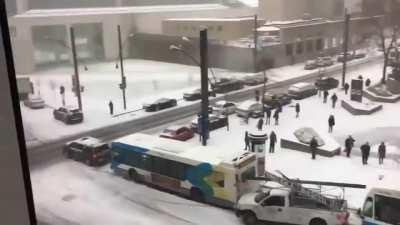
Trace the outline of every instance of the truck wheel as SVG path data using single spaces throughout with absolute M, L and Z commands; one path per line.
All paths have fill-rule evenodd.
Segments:
M 201 190 L 197 188 L 193 188 L 193 186 L 190 190 L 190 198 L 195 201 L 200 202 L 204 202 L 204 196 Z
M 322 219 L 319 218 L 315 218 L 310 221 L 310 225 L 327 225 L 326 221 Z
M 135 182 L 136 183 L 140 183 L 140 180 L 139 175 L 135 169 L 129 169 L 128 174 L 129 175 L 129 179 Z
M 257 217 L 256 216 L 253 212 L 247 211 L 245 212 L 244 212 L 242 216 L 242 220 L 245 225 L 256 225 L 258 221 Z

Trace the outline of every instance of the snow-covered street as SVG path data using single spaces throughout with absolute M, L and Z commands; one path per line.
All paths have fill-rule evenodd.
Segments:
M 241 224 L 232 211 L 201 204 L 142 185 L 135 184 L 113 174 L 108 166 L 96 169 L 66 159 L 59 163 L 31 171 L 35 202 L 39 218 L 45 222 L 52 221 L 56 218 L 75 224 L 118 225 L 133 224 Z M 356 141 L 351 158 L 347 158 L 343 155 L 330 158 L 318 156 L 314 162 L 309 154 L 286 149 L 277 148 L 274 154 L 266 153 L 266 167 L 267 171 L 280 170 L 289 177 L 313 180 L 365 184 L 367 190 L 351 189 L 346 189 L 345 196 L 351 208 L 360 208 L 368 190 L 373 187 L 398 188 L 400 184 L 399 178 L 400 172 L 400 122 L 397 118 L 400 113 L 400 103 L 391 104 L 383 103 L 383 110 L 369 116 L 353 116 L 339 105 L 333 110 L 329 100 L 328 104 L 322 104 L 322 97 L 315 96 L 298 102 L 301 106 L 300 118 L 295 118 L 294 102 L 289 106 L 284 107 L 280 117 L 280 126 L 270 125 L 264 126 L 263 131 L 269 133 L 273 130 L 277 133 L 278 139 L 284 137 L 297 128 L 305 126 L 313 128 L 319 132 L 328 133 L 328 116 L 332 114 L 336 119 L 336 125 L 331 136 L 343 147 L 345 138 L 351 134 Z M 235 114 L 229 117 L 230 130 L 223 128 L 212 132 L 208 145 L 219 146 L 221 150 L 235 152 L 244 148 L 244 132 L 255 130 L 257 121 L 252 118 L 247 126 Z M 380 79 L 381 63 L 374 63 L 349 72 L 349 76 L 354 78 L 361 74 L 366 78 L 370 78 L 374 82 Z M 372 146 L 372 154 L 367 165 L 363 166 L 361 160 L 359 146 L 368 140 Z M 377 146 L 381 141 L 385 141 L 387 145 L 389 158 L 385 160 L 384 165 L 379 165 L 376 155 Z M 158 135 L 165 126 L 145 131 L 151 134 Z M 337 188 L 328 188 L 327 193 L 342 194 L 341 190 Z M 349 97 L 344 95 L 344 91 L 334 90 L 340 100 Z M 197 136 L 188 141 L 194 145 L 200 144 Z M 189 118 L 183 124 L 188 124 Z

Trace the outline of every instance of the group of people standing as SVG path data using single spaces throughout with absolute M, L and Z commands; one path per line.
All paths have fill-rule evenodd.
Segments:
M 273 131 L 272 131 L 269 136 L 269 153 L 274 153 L 275 151 L 275 146 L 277 142 L 277 137 L 275 132 Z M 249 150 L 254 151 L 253 146 L 251 146 L 250 140 L 249 133 L 250 132 L 246 131 L 244 140 L 245 142 L 245 146 L 244 150 Z
M 331 97 L 330 98 L 332 102 L 332 108 L 335 108 L 336 106 L 336 105 L 338 98 L 336 94 L 337 93 L 333 93 Z M 328 90 L 324 90 L 323 93 L 323 103 L 326 104 L 329 96 L 329 92 Z
M 363 165 L 367 165 L 371 150 L 371 146 L 369 142 L 367 142 L 360 146 L 360 147 L 362 159 L 362 163 Z M 352 149 L 354 146 L 355 141 L 351 135 L 349 135 L 349 136 L 345 141 L 345 148 L 346 156 L 349 157 L 351 156 Z M 384 142 L 381 142 L 381 143 L 378 148 L 378 154 L 379 164 L 383 164 L 384 159 L 386 156 L 386 146 Z

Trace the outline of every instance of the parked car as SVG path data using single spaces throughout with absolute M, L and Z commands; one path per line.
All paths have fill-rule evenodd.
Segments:
M 239 90 L 243 88 L 244 87 L 244 83 L 242 81 L 235 79 L 223 79 L 216 83 L 214 89 L 215 93 L 225 93 L 230 92 L 235 90 Z
M 264 96 L 263 102 L 267 105 L 268 108 L 273 109 L 279 107 L 277 106 L 282 106 L 287 105 L 291 103 L 291 97 L 285 93 L 276 93 L 266 92 Z
M 337 58 L 337 61 L 340 62 L 344 62 L 344 53 L 340 53 Z M 349 61 L 353 60 L 353 54 L 349 52 L 347 52 L 347 61 Z
M 215 114 L 226 115 L 234 114 L 236 109 L 236 103 L 232 102 L 224 101 L 217 101 L 212 108 L 212 112 Z
M 143 105 L 143 110 L 144 108 L 146 112 L 152 112 L 159 111 L 164 109 L 173 107 L 177 106 L 177 100 L 175 99 L 166 98 L 163 98 L 156 100 L 154 103 L 146 104 Z
M 316 88 L 320 90 L 330 90 L 338 87 L 339 83 L 340 82 L 336 79 L 332 77 L 325 77 L 321 79 L 318 79 L 315 83 Z
M 43 99 L 39 97 L 35 97 L 31 98 L 27 97 L 29 98 L 23 102 L 25 106 L 26 106 L 32 109 L 40 109 L 45 107 L 45 103 Z
M 367 57 L 366 56 L 366 54 L 362 52 L 354 51 L 353 50 L 352 58 L 355 59 L 359 59 Z
M 257 118 L 261 115 L 263 114 L 263 104 L 260 103 L 253 100 L 249 100 L 242 103 L 236 107 L 236 112 L 237 116 L 242 117 L 250 117 Z
M 96 138 L 90 137 L 81 137 L 83 138 L 66 143 L 63 148 L 63 154 L 68 158 L 83 162 L 89 166 L 98 166 L 103 165 L 109 162 L 111 158 L 110 151 L 108 144 Z
M 241 79 L 244 84 L 248 86 L 252 86 L 259 85 L 264 83 L 264 78 L 266 83 L 267 81 L 268 83 L 268 78 L 262 74 L 257 74 L 259 75 L 255 75 L 245 76 L 245 77 Z
M 160 137 L 172 139 L 181 141 L 185 141 L 190 139 L 193 138 L 194 134 L 193 130 L 185 126 L 171 126 L 167 128 L 163 130 L 163 131 L 160 135 Z
M 317 68 L 318 68 L 317 61 L 315 60 L 309 60 L 307 61 L 306 62 L 304 68 L 306 70 L 313 70 Z
M 299 100 L 315 95 L 319 92 L 318 91 L 314 84 L 304 82 L 300 82 L 289 87 L 288 91 L 288 95 L 291 96 L 292 99 Z
M 223 115 L 219 115 L 211 114 L 209 116 L 209 131 L 215 130 L 223 127 L 227 126 L 227 117 Z M 198 119 L 197 117 L 192 121 L 190 126 L 193 131 L 193 132 L 198 133 Z
M 323 67 L 332 66 L 334 63 L 332 59 L 332 57 L 326 56 L 324 57 L 319 57 L 317 60 L 317 66 L 319 67 Z
M 57 109 L 53 110 L 53 115 L 56 120 L 59 120 L 65 123 L 66 124 L 70 124 L 81 123 L 83 120 L 83 114 L 81 111 L 81 110 L 68 106 L 70 107 L 61 107 Z
M 185 93 L 183 95 L 183 99 L 185 99 L 187 101 L 193 101 L 201 99 L 201 89 L 196 89 L 191 92 Z M 209 94 L 207 95 L 214 97 L 216 96 L 215 92 L 214 92 L 211 90 L 209 90 Z

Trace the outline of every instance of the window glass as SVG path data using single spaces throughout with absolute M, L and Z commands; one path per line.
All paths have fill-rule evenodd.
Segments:
M 395 198 L 378 195 L 375 195 L 375 218 L 377 221 L 381 221 L 390 224 L 400 224 L 400 200 L 399 198 Z
M 285 198 L 281 196 L 271 196 L 271 197 L 265 200 L 262 204 L 264 206 L 279 206 L 281 207 L 285 206 Z
M 364 216 L 372 218 L 373 214 L 373 202 L 372 198 L 367 198 L 366 202 L 364 204 L 363 210 L 363 214 Z
M 244 182 L 255 177 L 255 167 L 251 167 L 249 168 L 245 171 L 243 172 L 241 176 L 242 182 Z

